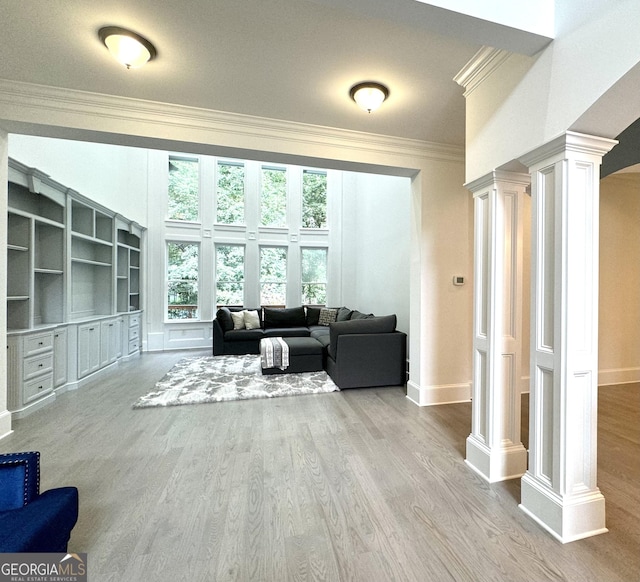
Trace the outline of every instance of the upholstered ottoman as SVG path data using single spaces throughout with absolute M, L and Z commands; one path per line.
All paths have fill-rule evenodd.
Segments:
M 278 374 L 323 371 L 323 363 L 322 344 L 313 338 L 309 337 L 285 337 L 281 340 L 287 344 L 289 351 L 289 366 L 284 369 L 277 367 L 262 367 L 262 374 Z M 263 338 L 261 342 L 268 342 L 272 338 Z M 261 344 L 261 353 L 264 348 Z

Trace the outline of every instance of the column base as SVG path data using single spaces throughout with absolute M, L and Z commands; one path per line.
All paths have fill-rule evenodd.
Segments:
M 605 525 L 605 499 L 598 489 L 575 495 L 561 497 L 527 473 L 522 479 L 521 486 L 521 502 L 519 506 L 524 512 L 561 542 L 566 543 L 609 532 Z
M 527 452 L 522 443 L 512 444 L 506 446 L 490 448 L 483 442 L 477 439 L 474 435 L 470 435 L 466 442 L 466 464 L 490 483 L 523 477 L 527 469 Z

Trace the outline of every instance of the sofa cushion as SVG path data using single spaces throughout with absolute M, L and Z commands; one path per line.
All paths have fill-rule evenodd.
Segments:
M 366 319 L 370 319 L 374 317 L 374 315 L 372 314 L 365 314 L 357 310 L 354 310 L 351 315 L 350 320 Z
M 239 330 L 232 330 L 225 333 L 224 337 L 225 341 L 253 341 L 251 340 L 259 341 L 264 335 L 264 331 L 261 329 L 253 329 L 249 330 L 245 329 Z
M 229 331 L 234 329 L 234 326 L 230 310 L 226 307 L 220 307 L 216 313 L 216 317 L 223 331 L 224 332 Z
M 391 315 L 375 317 L 368 319 L 361 319 L 330 323 L 330 337 L 329 354 L 335 361 L 336 357 L 337 342 L 339 335 L 348 334 L 363 334 L 390 333 L 395 331 L 396 323 L 396 314 Z
M 313 307 L 307 306 L 306 309 L 306 318 L 308 326 L 318 325 L 319 318 L 320 316 L 321 308 L 317 307 Z
M 346 321 L 350 319 L 353 311 L 345 307 L 339 307 L 338 310 L 337 314 L 336 321 L 340 322 L 341 321 Z
M 329 326 L 314 325 L 316 326 L 309 326 L 310 336 L 316 338 L 323 336 L 329 336 Z
M 304 307 L 289 308 L 274 308 L 264 307 L 264 328 L 275 328 L 304 327 L 308 324 L 307 323 Z
M 337 309 L 321 308 L 319 316 L 318 324 L 322 326 L 327 326 L 331 323 L 336 321 L 338 311 Z
M 330 341 L 330 335 L 331 334 L 327 333 L 326 334 L 316 335 L 312 335 L 311 337 L 321 344 L 324 349 L 328 348 Z
M 304 326 L 305 327 L 288 327 L 272 328 L 268 328 L 263 331 L 265 337 L 308 337 L 310 334 L 308 327 Z

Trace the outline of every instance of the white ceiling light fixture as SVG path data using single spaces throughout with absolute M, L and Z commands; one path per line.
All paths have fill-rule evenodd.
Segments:
M 350 90 L 350 96 L 362 109 L 370 113 L 378 108 L 389 97 L 389 89 L 385 86 L 376 82 L 368 81 L 354 85 Z
M 127 69 L 140 67 L 157 56 L 157 52 L 154 46 L 148 40 L 136 33 L 120 27 L 111 26 L 101 28 L 98 32 L 99 37 L 115 59 L 126 67 Z

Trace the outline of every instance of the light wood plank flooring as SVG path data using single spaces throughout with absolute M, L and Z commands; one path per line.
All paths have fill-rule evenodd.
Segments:
M 43 488 L 74 484 L 80 489 L 81 513 L 70 543 L 70 550 L 88 553 L 90 580 L 96 582 L 121 581 L 367 581 L 466 582 L 507 581 L 638 582 L 640 578 L 640 384 L 600 389 L 599 452 L 599 484 L 606 498 L 608 533 L 562 546 L 518 509 L 520 480 L 489 486 L 464 464 L 465 440 L 470 431 L 471 404 L 418 408 L 406 399 L 401 388 L 350 390 L 331 394 L 142 410 L 130 408 L 185 353 L 147 354 L 116 367 L 113 372 L 81 389 L 63 394 L 50 406 L 14 423 L 15 433 L 0 441 L 0 451 L 41 450 Z

